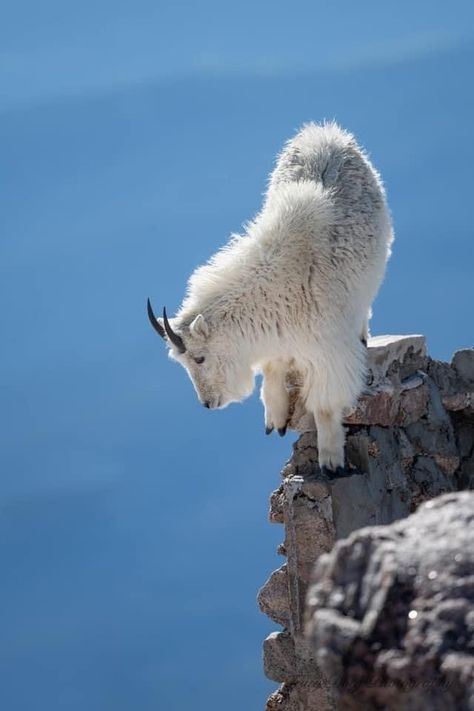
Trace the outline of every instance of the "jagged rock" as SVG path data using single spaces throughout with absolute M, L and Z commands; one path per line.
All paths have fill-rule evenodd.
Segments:
M 461 461 L 457 476 L 460 488 L 465 489 L 474 489 L 474 439 L 473 435 L 474 429 L 474 416 L 470 419 L 460 416 L 456 413 L 453 417 L 457 441 L 459 446 L 459 450 Z
M 271 494 L 270 501 L 269 520 L 273 523 L 284 523 L 284 515 L 283 511 L 284 503 L 284 496 L 283 485 L 282 485 Z
M 445 711 L 474 709 L 474 548 L 472 544 L 474 531 L 474 493 L 446 494 L 425 504 L 413 515 L 389 526 L 366 528 L 337 543 L 331 553 L 320 556 L 314 572 L 314 581 L 308 593 L 307 632 L 313 644 L 319 665 L 338 693 L 337 708 L 349 711 L 379 709 L 394 711 L 435 709 Z
M 428 394 L 424 384 L 425 380 L 423 374 L 427 366 L 426 344 L 424 336 L 416 335 L 408 336 L 377 336 L 369 339 L 367 349 L 367 391 L 363 393 L 355 410 L 347 415 L 346 421 L 351 424 L 362 424 L 367 425 L 376 424 L 385 426 L 404 425 L 416 420 L 423 415 L 426 410 Z M 301 432 L 311 431 L 315 429 L 313 416 L 307 413 L 299 398 L 300 376 L 295 370 L 288 374 L 287 385 L 290 395 L 291 428 Z
M 289 609 L 287 564 L 272 573 L 270 577 L 258 593 L 257 600 L 261 611 L 273 620 L 284 627 L 288 627 L 290 622 Z
M 309 687 L 298 684 L 287 684 L 285 683 L 275 692 L 269 697 L 266 707 L 266 711 L 301 711 L 301 709 L 308 709 L 314 711 L 325 711 L 333 708 L 333 703 L 331 693 L 326 686 L 311 686 Z
M 277 637 L 267 642 L 264 649 L 265 668 L 277 679 L 285 683 L 271 698 L 267 709 L 322 711 L 334 708 L 328 700 L 315 708 L 309 700 L 313 691 L 317 698 L 325 684 L 324 677 L 316 675 L 312 651 L 302 639 L 304 601 L 314 561 L 332 549 L 335 543 L 360 528 L 371 525 L 385 525 L 408 516 L 421 504 L 444 493 L 474 487 L 474 412 L 469 405 L 469 393 L 474 392 L 474 350 L 458 351 L 450 364 L 432 360 L 426 353 L 424 338 L 420 336 L 371 338 L 368 350 L 369 369 L 368 388 L 362 395 L 356 409 L 347 416 L 346 476 L 330 480 L 319 472 L 317 438 L 312 418 L 308 417 L 299 399 L 299 375 L 293 371 L 288 382 L 293 410 L 292 427 L 302 433 L 295 445 L 292 457 L 283 469 L 283 482 L 271 496 L 270 521 L 285 524 L 285 538 L 277 552 L 287 556 L 287 566 L 273 574 L 260 593 L 260 606 L 266 613 L 285 628 L 283 640 Z M 292 640 L 292 654 L 286 657 L 286 666 L 277 661 L 276 649 L 288 649 L 287 634 Z M 332 623 L 329 615 L 326 620 L 328 631 Z M 346 619 L 347 635 L 351 623 Z M 451 668 L 452 660 L 444 662 Z
M 389 383 L 380 385 L 372 389 L 370 393 L 364 393 L 359 399 L 357 408 L 345 417 L 345 422 L 349 424 L 377 425 L 386 426 L 404 426 L 421 418 L 426 412 L 428 401 L 428 391 L 424 379 L 420 376 L 412 376 L 404 382 L 396 386 Z
M 295 654 L 294 638 L 286 631 L 281 632 L 273 632 L 264 640 L 264 667 L 265 675 L 270 679 L 280 682 L 289 682 L 296 681 L 297 673 L 297 662 Z
M 474 388 L 474 348 L 459 350 L 454 355 L 452 359 L 452 366 L 461 380 Z
M 451 395 L 447 395 L 443 397 L 443 403 L 447 410 L 454 411 L 466 411 L 473 415 L 474 411 L 474 391 L 468 391 L 464 392 L 458 392 Z
M 428 372 L 441 392 L 443 404 L 447 410 L 455 412 L 463 411 L 465 414 L 474 415 L 474 348 L 457 351 L 454 355 L 450 365 L 442 362 L 431 360 L 428 364 Z
M 368 365 L 371 376 L 369 384 L 374 385 L 389 379 L 401 382 L 413 375 L 418 371 L 424 371 L 426 364 L 426 341 L 423 335 L 407 335 L 403 336 L 386 335 L 368 338 Z

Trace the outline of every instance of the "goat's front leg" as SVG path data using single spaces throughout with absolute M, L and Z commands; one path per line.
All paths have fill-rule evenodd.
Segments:
M 261 391 L 261 399 L 264 405 L 265 411 L 265 431 L 268 435 L 276 428 L 280 436 L 284 436 L 286 432 L 289 420 L 289 394 L 286 385 L 286 376 L 288 369 L 288 363 L 280 359 L 276 359 L 265 363 L 262 368 L 263 376 L 263 381 Z

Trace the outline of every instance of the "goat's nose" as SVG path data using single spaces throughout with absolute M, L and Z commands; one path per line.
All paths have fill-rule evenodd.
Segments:
M 204 407 L 209 408 L 210 408 L 210 402 L 208 401 L 206 401 L 203 403 Z

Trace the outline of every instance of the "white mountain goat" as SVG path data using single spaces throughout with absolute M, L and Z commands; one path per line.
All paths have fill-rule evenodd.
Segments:
M 263 373 L 261 396 L 265 409 L 266 433 L 276 428 L 282 436 L 287 429 L 289 396 L 284 379 L 291 365 L 303 375 L 302 395 L 307 410 L 314 415 L 318 437 L 319 465 L 329 474 L 344 474 L 344 447 L 343 410 L 353 407 L 364 383 L 368 327 L 371 305 L 382 280 L 393 236 L 390 218 L 380 177 L 351 134 L 332 124 L 307 124 L 285 147 L 272 174 L 262 210 L 240 236 L 234 236 L 228 244 L 190 276 L 186 298 L 175 318 L 168 320 L 164 308 L 162 320 L 155 317 L 148 301 L 148 315 L 153 326 L 168 343 L 171 357 L 181 363 L 188 372 L 202 405 L 209 408 L 222 408 L 234 401 L 241 401 L 253 392 L 255 373 Z

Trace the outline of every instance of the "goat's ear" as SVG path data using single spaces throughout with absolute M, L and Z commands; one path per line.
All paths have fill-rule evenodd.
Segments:
M 191 323 L 189 327 L 192 336 L 199 337 L 206 339 L 209 335 L 210 328 L 208 323 L 202 314 L 198 314 L 195 318 Z

